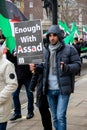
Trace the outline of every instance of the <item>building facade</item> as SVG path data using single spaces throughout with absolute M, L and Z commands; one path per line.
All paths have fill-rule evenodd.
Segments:
M 74 0 L 72 1 L 72 6 L 69 8 L 68 9 L 67 3 L 70 3 L 67 1 L 70 1 L 71 3 L 71 0 L 67 0 L 61 1 L 63 0 L 58 0 L 58 5 L 59 3 L 60 7 L 58 7 L 58 19 L 63 21 L 67 21 L 65 22 L 69 25 L 71 22 L 75 22 L 78 23 L 76 24 L 80 26 L 85 25 L 87 25 L 87 9 L 86 4 L 87 6 L 87 0 L 75 0 L 75 2 L 73 2 Z M 44 24 L 44 29 L 47 25 L 47 29 L 50 24 L 51 24 L 52 20 L 53 19 L 49 20 L 51 19 L 47 19 L 46 15 L 46 11 L 43 7 L 43 1 L 41 0 L 13 0 L 14 2 L 17 6 L 24 14 L 27 18 L 27 19 L 31 20 L 36 19 L 41 19 L 43 26 Z
M 41 0 L 14 0 L 14 2 L 16 5 L 23 13 L 26 17 L 26 18 L 30 20 L 41 19 L 42 24 L 43 28 L 43 30 L 48 30 L 48 28 L 51 24 L 51 20 L 47 18 L 46 13 L 46 11 L 43 7 L 43 1 Z
M 14 0 L 14 2 L 17 6 L 24 14 L 27 18 L 27 19 L 31 20 L 36 19 L 41 19 L 42 21 L 43 17 L 43 11 L 42 4 L 42 0 Z

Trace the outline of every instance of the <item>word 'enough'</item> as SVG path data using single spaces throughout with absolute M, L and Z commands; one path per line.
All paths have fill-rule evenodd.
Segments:
M 20 27 L 15 27 L 15 34 L 22 33 L 30 32 L 35 33 L 42 28 L 39 27 L 41 26 L 37 24 L 35 25 L 37 26 L 28 27 L 24 27 L 18 28 Z

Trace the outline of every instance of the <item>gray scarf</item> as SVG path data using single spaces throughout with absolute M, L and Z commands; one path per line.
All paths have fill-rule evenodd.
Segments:
M 61 43 L 58 42 L 56 45 L 49 44 L 50 56 L 50 67 L 52 67 L 52 74 L 55 75 L 57 74 L 56 67 L 56 50 L 59 50 L 61 47 Z

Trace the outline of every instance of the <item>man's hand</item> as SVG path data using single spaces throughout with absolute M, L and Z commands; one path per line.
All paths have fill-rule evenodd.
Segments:
M 30 69 L 30 70 L 33 74 L 35 69 L 35 64 L 31 63 L 30 65 L 29 63 Z
M 69 66 L 62 61 L 61 63 L 60 61 L 60 67 L 62 71 L 67 72 L 69 70 Z

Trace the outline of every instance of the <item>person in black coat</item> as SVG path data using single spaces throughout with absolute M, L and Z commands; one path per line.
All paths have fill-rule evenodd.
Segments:
M 76 49 L 80 57 L 81 54 L 81 50 L 82 44 L 83 43 L 79 42 L 78 37 L 74 37 L 74 43 L 72 44 Z M 81 68 L 77 74 L 79 77 L 81 73 L 81 72 Z M 82 63 L 82 58 L 81 61 Z
M 47 97 L 46 95 L 43 95 L 43 89 L 42 91 L 43 85 L 43 68 L 41 63 L 41 66 L 37 65 L 33 74 L 32 77 L 30 84 L 30 91 L 34 92 L 36 87 L 37 87 L 36 100 L 36 104 L 39 109 L 39 110 L 41 117 L 42 122 L 44 129 L 45 130 L 52 130 L 51 113 L 50 115 L 50 113 L 48 104 Z
M 81 50 L 82 44 L 82 43 L 78 41 L 78 37 L 75 37 L 74 39 L 74 43 L 72 44 L 76 49 L 80 57 Z
M 67 130 L 67 117 L 66 115 L 69 101 L 71 93 L 75 92 L 74 91 L 75 77 L 76 73 L 78 73 L 81 67 L 81 60 L 76 49 L 71 45 L 66 45 L 63 40 L 63 34 L 61 31 L 61 30 L 58 25 L 51 25 L 51 26 L 48 31 L 46 36 L 47 40 L 47 43 L 45 43 L 44 50 L 44 55 L 43 72 L 43 94 L 46 94 L 47 96 L 49 107 L 51 111 L 53 122 L 55 130 Z M 35 68 L 34 64 L 30 64 L 30 69 L 33 71 Z
M 14 113 L 11 118 L 10 121 L 13 121 L 18 119 L 22 117 L 21 112 L 21 105 L 19 96 L 20 92 L 21 89 L 24 84 L 24 88 L 25 87 L 28 100 L 28 104 L 27 109 L 28 112 L 27 113 L 26 119 L 31 119 L 34 115 L 34 111 L 33 113 L 34 109 L 34 98 L 33 93 L 29 91 L 30 79 L 31 81 L 32 74 L 30 70 L 29 65 L 18 65 L 17 60 L 16 52 L 14 49 L 11 56 L 11 53 L 9 56 L 8 54 L 8 58 L 13 64 L 14 62 L 15 68 L 15 69 L 17 76 L 18 82 L 18 86 L 17 90 L 13 93 L 13 97 L 14 109 Z

